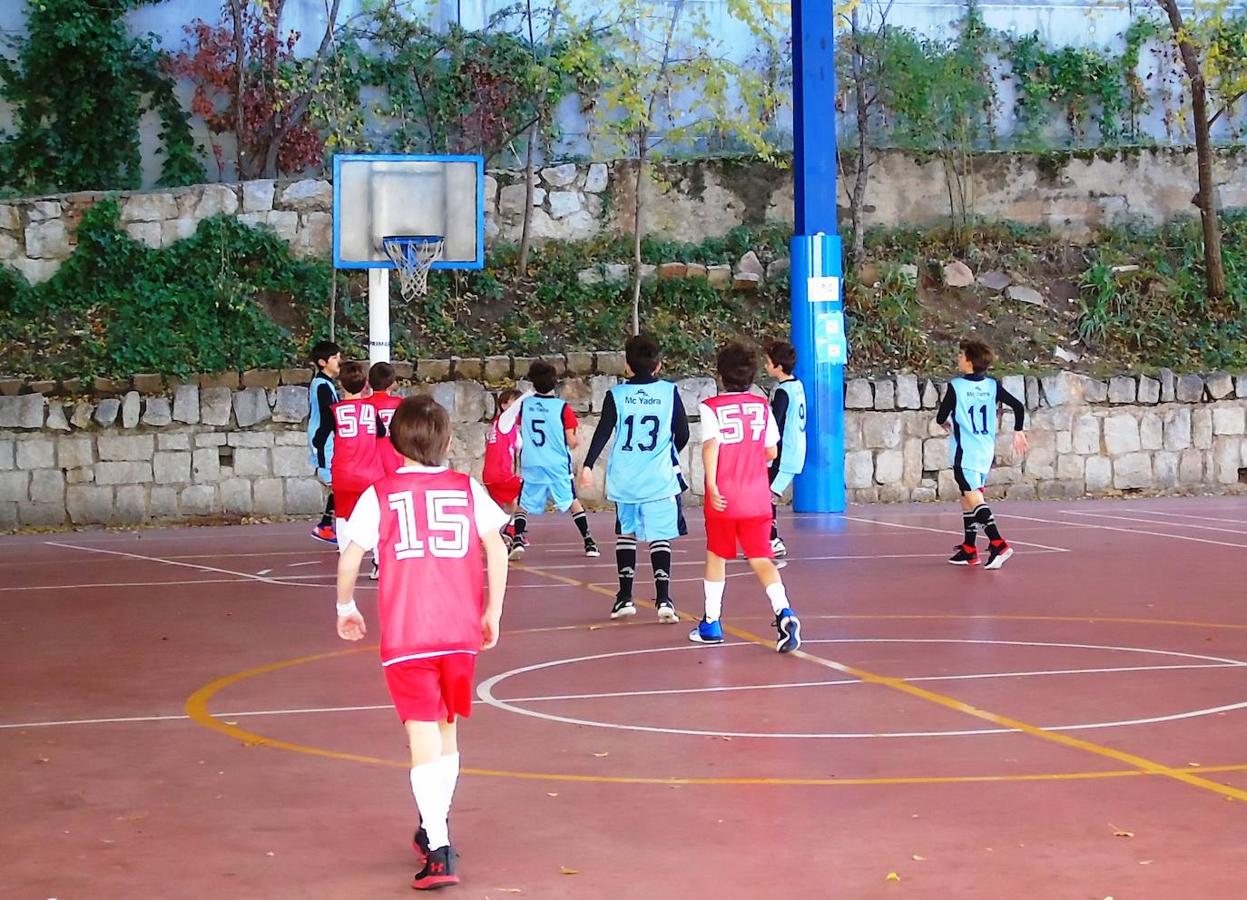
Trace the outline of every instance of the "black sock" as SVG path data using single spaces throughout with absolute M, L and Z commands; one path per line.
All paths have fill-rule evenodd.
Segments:
M 615 549 L 619 587 L 619 597 L 631 598 L 632 594 L 635 575 L 637 551 L 637 543 L 635 537 L 630 535 L 617 536 Z
M 964 531 L 963 544 L 968 547 L 974 547 L 977 541 L 976 518 L 976 512 L 981 506 L 969 511 L 963 510 L 963 527 Z
M 669 600 L 670 573 L 672 560 L 671 541 L 665 540 L 650 543 L 650 559 L 654 574 L 656 601 L 660 602 Z
M 590 538 L 590 534 L 589 525 L 586 512 L 582 510 L 581 512 L 573 514 L 572 518 L 578 529 L 582 538 L 586 540 Z
M 994 543 L 1003 540 L 994 519 L 993 513 L 988 505 L 982 503 L 975 511 L 975 520 L 981 525 L 989 540 Z
M 331 490 L 328 497 L 323 515 L 320 522 L 321 527 L 332 525 L 334 520 L 334 496 Z
M 518 538 L 523 535 L 526 530 L 527 522 L 527 513 L 524 509 L 519 508 L 514 515 L 513 520 L 513 525 L 514 535 Z
M 770 536 L 772 541 L 777 540 L 779 536 L 777 520 L 778 510 L 777 504 L 773 502 L 772 505 L 772 514 L 771 531 Z

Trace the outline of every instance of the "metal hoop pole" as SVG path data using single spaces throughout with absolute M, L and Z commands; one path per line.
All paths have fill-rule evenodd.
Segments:
M 373 268 L 368 270 L 369 302 L 369 363 L 389 362 L 391 357 L 389 290 L 389 270 L 384 268 Z

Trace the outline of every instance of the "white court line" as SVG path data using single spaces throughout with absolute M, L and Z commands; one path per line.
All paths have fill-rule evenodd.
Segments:
M 1011 514 L 1010 518 L 1014 519 L 1039 522 L 1075 528 L 1085 528 L 1118 532 L 1134 535 L 1144 535 L 1163 538 L 1232 548 L 1247 549 L 1247 544 L 1238 544 L 1184 535 L 1146 531 L 1135 528 L 1126 528 L 1094 523 L 1075 522 L 1054 520 L 1030 516 Z
M 1140 510 L 1140 512 L 1150 515 L 1158 515 L 1177 518 L 1187 518 L 1199 520 L 1233 524 L 1247 524 L 1247 520 L 1229 519 L 1203 515 L 1173 513 L 1157 510 Z
M 1168 527 L 1204 530 L 1230 534 L 1241 537 L 1247 537 L 1247 533 L 1240 529 L 1227 529 L 1214 526 L 1193 524 L 1189 523 L 1140 518 L 1136 516 L 1117 515 L 1069 510 L 1060 510 L 1061 514 L 1107 519 Z
M 282 585 L 287 583 L 275 579 L 214 567 L 125 552 L 93 547 L 87 547 L 50 541 L 46 541 L 46 545 L 85 552 L 123 557 L 142 560 L 215 573 L 228 575 L 269 584 Z
M 44 585 L 34 585 L 18 587 L 12 586 L 0 586 L 0 592 L 12 592 L 62 590 L 76 590 L 96 588 L 137 587 L 149 587 L 158 586 L 162 587 L 241 583 L 250 579 L 244 578 L 229 578 L 227 579 L 213 579 L 145 582 L 122 582 Z
M 673 695 L 780 689 L 865 684 L 857 678 L 808 682 L 709 687 L 682 689 L 663 689 L 632 691 L 498 698 L 510 703 Z M 1090 674 L 1222 668 L 1244 668 L 1246 663 L 1201 663 L 1168 665 L 1025 671 L 934 676 L 899 677 L 898 680 L 912 683 L 991 679 L 1017 677 L 1030 677 Z
M 848 520 L 896 528 L 933 532 L 952 537 L 956 537 L 958 533 L 947 529 L 924 526 L 920 526 L 855 517 L 846 515 L 840 517 Z M 1069 548 L 1054 547 L 1049 545 L 1023 541 L 1011 541 L 1010 543 L 1017 546 L 1029 546 L 1052 552 L 1072 552 Z M 1009 518 L 1022 518 L 1011 513 Z

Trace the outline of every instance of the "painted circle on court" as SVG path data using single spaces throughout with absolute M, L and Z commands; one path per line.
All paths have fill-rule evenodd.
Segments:
M 697 694 L 699 689 L 659 690 L 648 692 L 610 692 L 593 695 L 574 694 L 507 699 L 495 696 L 497 686 L 528 673 L 596 661 L 672 652 L 713 653 L 743 647 L 758 649 L 751 641 L 710 646 L 689 645 L 619 651 L 546 661 L 508 670 L 482 681 L 477 688 L 478 698 L 486 704 L 514 714 L 560 724 L 669 735 L 711 737 L 791 739 L 833 739 L 926 738 L 1018 733 L 1018 729 L 1004 728 L 963 729 L 934 731 L 808 732 L 749 732 L 667 727 L 566 716 L 545 712 L 520 704 L 566 700 L 608 700 L 624 696 Z M 1043 647 L 1151 655 L 1204 662 L 1213 667 L 1247 667 L 1247 661 L 1206 655 L 1148 648 L 1073 643 L 971 639 L 885 638 L 842 638 L 803 640 L 803 646 L 821 644 L 944 644 Z M 1222 705 L 1187 710 L 1166 715 L 1083 723 L 1064 723 L 1038 726 L 1044 731 L 1065 732 L 1136 726 L 1195 718 L 1247 707 L 1247 701 Z M 1047 672 L 984 673 L 975 675 L 918 677 L 898 679 L 909 682 L 985 679 L 1004 677 L 1041 677 L 1047 675 L 1090 675 L 1114 669 L 1088 669 Z M 809 688 L 860 685 L 865 682 L 847 675 L 843 680 L 815 683 Z M 708 694 L 742 689 L 734 686 L 702 688 L 699 691 Z M 766 690 L 785 686 L 779 685 L 752 685 L 744 689 Z

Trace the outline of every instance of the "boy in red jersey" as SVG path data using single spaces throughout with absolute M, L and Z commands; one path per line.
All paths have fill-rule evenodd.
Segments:
M 369 488 L 359 500 L 350 523 L 351 540 L 339 563 L 337 586 L 337 631 L 344 640 L 360 640 L 367 629 L 351 595 L 364 553 L 373 548 L 383 559 L 378 595 L 381 657 L 388 689 L 408 735 L 411 755 L 410 785 L 422 818 L 412 842 L 424 865 L 411 883 L 418 891 L 458 884 L 457 857 L 450 845 L 447 821 L 460 767 L 455 718 L 470 716 L 476 654 L 497 644 L 507 576 L 507 552 L 499 531 L 508 519 L 474 478 L 445 468 L 451 434 L 448 412 L 428 395 L 404 399 L 391 422 L 391 439 L 405 465 Z M 482 552 L 488 579 L 488 603 L 485 596 Z
M 342 364 L 340 376 L 344 399 L 331 406 L 334 423 L 334 454 L 330 465 L 335 491 L 335 508 L 337 519 L 338 550 L 341 554 L 349 542 L 349 519 L 361 494 L 374 482 L 385 474 L 378 459 L 377 446 L 378 431 L 376 409 L 362 394 L 368 383 L 367 363 L 353 361 Z
M 395 368 L 388 362 L 377 362 L 372 365 L 368 372 L 368 382 L 372 393 L 366 398 L 368 403 L 374 407 L 379 422 L 377 448 L 378 456 L 385 474 L 393 474 L 402 464 L 401 458 L 394 449 L 388 435 L 389 426 L 394 413 L 403 399 L 389 392 L 396 380 Z
M 482 482 L 493 500 L 509 515 L 513 515 L 522 486 L 522 481 L 516 472 L 517 456 L 522 443 L 519 432 L 517 403 L 523 395 L 517 389 L 506 389 L 499 393 L 497 399 L 498 410 L 486 440 L 482 476 Z M 504 532 L 504 538 L 510 547 L 514 538 L 512 526 L 509 522 Z
M 764 587 L 774 613 L 778 637 L 775 649 L 782 654 L 794 651 L 800 647 L 800 621 L 790 607 L 776 564 L 769 534 L 772 520 L 768 465 L 778 454 L 779 432 L 766 399 L 749 392 L 759 364 L 755 353 L 738 342 L 723 347 L 716 361 L 722 392 L 699 405 L 705 478 L 705 521 L 707 536 L 707 557 L 705 575 L 705 615 L 688 637 L 698 643 L 722 643 L 724 639 L 720 618 L 726 573 L 726 560 L 736 558 L 738 544 Z

